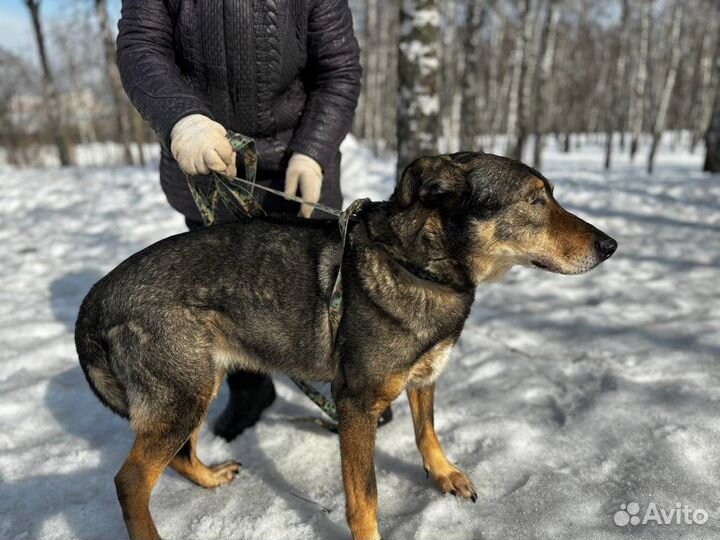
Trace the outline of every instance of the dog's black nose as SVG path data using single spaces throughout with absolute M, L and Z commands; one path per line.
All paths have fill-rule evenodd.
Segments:
M 603 259 L 608 259 L 616 251 L 618 244 L 612 237 L 605 236 L 599 240 L 598 239 L 597 245 L 598 251 Z

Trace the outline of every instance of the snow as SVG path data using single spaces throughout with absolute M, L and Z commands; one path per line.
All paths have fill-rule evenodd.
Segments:
M 395 421 L 379 430 L 376 457 L 381 532 L 391 539 L 624 538 L 710 538 L 720 536 L 720 379 L 717 366 L 720 359 L 720 178 L 700 173 L 701 156 L 661 147 L 655 174 L 648 178 L 642 158 L 635 165 L 619 154 L 612 172 L 602 171 L 602 149 L 589 143 L 567 155 L 548 148 L 543 172 L 555 183 L 558 200 L 619 240 L 618 254 L 590 274 L 571 277 L 515 268 L 502 282 L 482 286 L 464 332 L 437 384 L 436 427 L 448 456 L 472 477 L 480 495 L 477 505 L 440 494 L 426 478 L 415 446 L 408 406 L 403 396 L 395 403 Z M 85 382 L 75 356 L 72 328 L 79 303 L 92 283 L 126 257 L 154 241 L 184 229 L 183 220 L 166 205 L 154 169 L 106 166 L 20 170 L 0 165 L 2 191 L 0 303 L 0 539 L 123 539 L 125 531 L 112 480 L 133 441 L 128 424 L 100 405 Z M 279 397 L 257 426 L 228 444 L 203 427 L 199 448 L 201 458 L 210 463 L 236 458 L 244 465 L 234 484 L 207 492 L 169 471 L 162 475 L 150 505 L 158 527 L 165 538 L 190 539 L 347 538 L 337 437 L 292 419 L 318 413 L 284 376 L 275 378 Z M 345 201 L 358 197 L 384 198 L 392 191 L 393 162 L 376 159 L 353 139 L 343 144 Z M 706 524 L 615 525 L 613 515 L 631 502 L 639 503 L 641 517 L 650 505 L 669 511 L 678 503 L 709 513 Z M 208 416 L 212 423 L 227 399 L 225 387 Z

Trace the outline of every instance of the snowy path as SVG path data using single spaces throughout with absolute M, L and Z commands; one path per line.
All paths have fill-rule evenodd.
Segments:
M 699 173 L 700 155 L 661 153 L 656 175 L 648 179 L 641 164 L 619 163 L 611 174 L 602 173 L 600 150 L 589 148 L 567 155 L 549 152 L 543 172 L 555 182 L 557 199 L 618 239 L 621 248 L 609 262 L 585 276 L 565 277 L 524 269 L 513 270 L 503 282 L 482 287 L 470 320 L 438 386 L 436 426 L 449 456 L 473 477 L 480 496 L 476 505 L 441 496 L 425 477 L 414 443 L 409 411 L 404 396 L 395 405 L 395 421 L 378 432 L 377 459 L 381 530 L 387 539 L 574 538 L 719 538 L 720 528 L 720 179 Z M 157 239 L 183 230 L 183 221 L 165 203 L 153 170 L 92 167 L 59 171 L 1 169 L 0 242 L 3 254 L 0 269 L 0 539 L 115 539 L 125 535 L 112 480 L 133 440 L 128 425 L 100 405 L 88 388 L 76 361 L 71 330 L 79 302 L 92 283 L 124 258 Z M 316 412 L 285 378 L 277 378 L 278 400 L 258 426 L 228 445 L 203 428 L 199 455 L 208 462 L 239 458 L 245 466 L 233 485 L 206 492 L 169 471 L 161 478 L 151 504 L 158 527 L 168 539 L 347 539 L 336 437 L 288 419 Z M 345 143 L 346 196 L 385 197 L 391 189 L 391 164 L 373 159 L 352 143 Z M 615 526 L 613 516 L 623 503 L 639 502 L 641 519 L 650 502 L 669 512 L 677 503 L 708 512 L 706 524 Z M 209 414 L 212 422 L 226 400 L 225 389 Z

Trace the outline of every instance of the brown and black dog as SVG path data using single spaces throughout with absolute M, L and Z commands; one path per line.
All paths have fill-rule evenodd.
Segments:
M 540 173 L 516 161 L 489 154 L 465 153 L 419 158 L 405 170 L 389 202 L 369 203 L 350 225 L 344 253 L 335 221 L 257 219 L 212 227 L 167 238 L 130 257 L 95 285 L 81 305 L 75 336 L 80 363 L 93 390 L 104 404 L 129 420 L 136 437 L 133 448 L 114 480 L 130 538 L 147 540 L 159 538 L 148 507 L 151 491 L 167 465 L 200 486 L 211 488 L 232 481 L 239 468 L 235 461 L 207 467 L 196 456 L 197 433 L 224 374 L 230 367 L 287 374 L 310 381 L 330 381 L 338 411 L 342 469 L 348 521 L 354 540 L 378 540 L 377 497 L 374 463 L 375 433 L 379 414 L 405 389 L 409 399 L 418 447 L 425 467 L 442 491 L 475 500 L 472 481 L 446 458 L 433 427 L 434 384 L 463 328 L 479 283 L 500 278 L 513 265 L 535 266 L 555 273 L 576 274 L 588 271 L 610 257 L 618 246 L 614 240 L 557 204 L 552 186 Z M 334 347 L 329 331 L 328 300 L 341 257 L 345 308 Z

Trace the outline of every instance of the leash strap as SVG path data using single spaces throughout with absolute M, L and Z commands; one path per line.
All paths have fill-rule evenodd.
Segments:
M 266 216 L 265 211 L 252 195 L 255 187 L 264 187 L 256 185 L 257 154 L 254 140 L 244 135 L 228 131 L 227 136 L 233 150 L 242 155 L 246 179 L 225 177 L 214 172 L 207 192 L 203 193 L 199 186 L 197 177 L 186 175 L 188 184 L 191 194 L 205 225 L 213 225 L 217 218 L 217 207 L 220 202 L 237 218 Z
M 343 311 L 342 260 L 344 255 L 349 221 L 355 215 L 371 200 L 359 199 L 354 201 L 343 211 L 318 203 L 308 203 L 297 197 L 256 183 L 257 155 L 254 139 L 228 130 L 227 135 L 232 148 L 243 156 L 246 178 L 229 177 L 213 172 L 210 186 L 205 194 L 201 190 L 196 177 L 186 176 L 191 195 L 206 226 L 214 224 L 217 218 L 217 209 L 220 202 L 236 218 L 250 218 L 266 216 L 266 212 L 253 196 L 254 189 L 258 188 L 280 197 L 311 206 L 316 209 L 337 217 L 341 240 L 341 259 L 328 306 L 328 318 L 333 351 Z M 335 403 L 305 381 L 291 377 L 295 385 L 329 417 L 337 423 L 337 414 Z M 332 431 L 322 421 L 316 423 Z
M 370 200 L 366 198 L 354 200 L 338 218 L 338 222 L 341 238 L 341 259 L 329 303 L 329 323 L 333 346 L 333 350 L 343 312 L 342 264 L 344 257 L 348 226 L 350 219 L 360 211 Z

